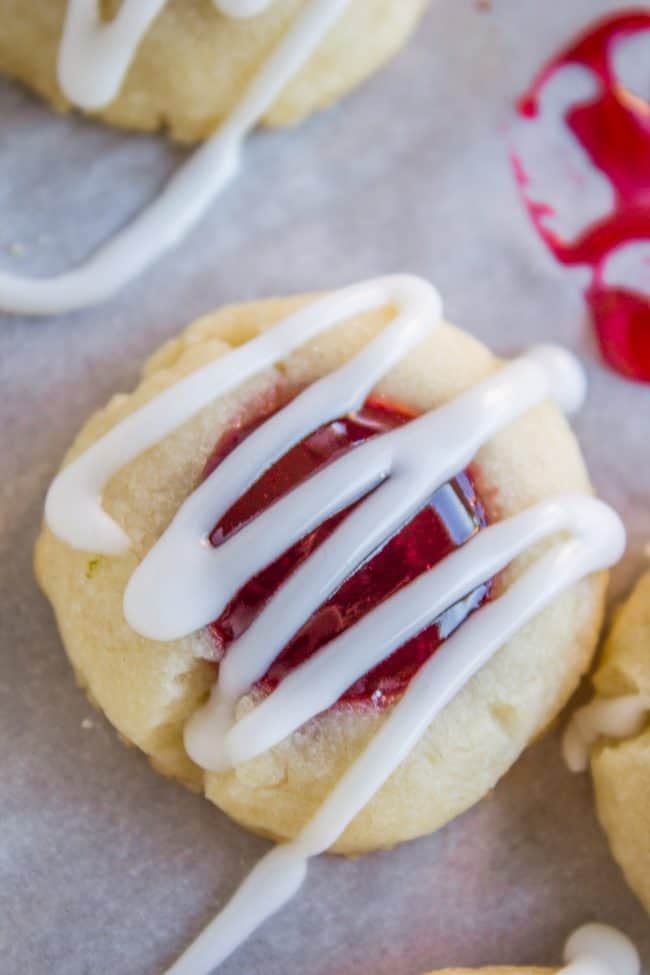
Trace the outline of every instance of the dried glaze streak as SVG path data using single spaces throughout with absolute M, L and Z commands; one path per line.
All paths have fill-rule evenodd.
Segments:
M 75 269 L 49 278 L 35 279 L 0 271 L 0 308 L 12 313 L 37 316 L 59 314 L 91 306 L 112 297 L 182 240 L 191 231 L 238 172 L 240 152 L 246 138 L 283 89 L 306 62 L 344 12 L 350 0 L 309 0 L 261 68 L 254 74 L 234 108 L 214 134 L 177 171 L 154 201 L 126 226 Z M 69 0 L 59 59 L 59 80 L 74 104 L 96 109 L 109 102 L 118 90 L 145 31 L 163 6 L 166 0 L 127 0 L 114 22 L 102 23 L 95 0 Z M 267 6 L 272 0 L 221 0 L 216 6 L 229 16 L 250 16 Z
M 48 493 L 46 516 L 50 528 L 70 545 L 120 555 L 128 550 L 128 537 L 101 506 L 102 490 L 112 474 L 192 416 L 210 400 L 230 390 L 336 324 L 370 309 L 393 307 L 395 317 L 352 358 L 305 389 L 235 444 L 190 496 L 129 579 L 124 596 L 124 615 L 135 631 L 153 640 L 177 639 L 220 618 L 233 599 L 253 578 L 334 517 L 341 519 L 272 592 L 262 593 L 263 605 L 228 647 L 208 701 L 192 715 L 184 732 L 188 755 L 207 771 L 221 771 L 268 750 L 340 699 L 347 691 L 532 546 L 546 539 L 555 541 L 503 591 L 470 614 L 419 667 L 371 740 L 293 841 L 278 846 L 262 859 L 228 904 L 171 969 L 172 975 L 207 975 L 300 888 L 310 858 L 328 849 L 401 763 L 441 711 L 508 639 L 570 585 L 620 558 L 625 532 L 616 514 L 601 502 L 585 496 L 559 496 L 475 531 L 471 518 L 456 547 L 427 566 L 410 580 L 389 586 L 384 598 L 292 666 L 254 708 L 238 718 L 237 701 L 264 676 L 317 611 L 374 561 L 451 481 L 464 486 L 465 502 L 451 489 L 457 507 L 437 511 L 451 536 L 454 516 L 472 497 L 464 471 L 484 444 L 529 409 L 550 397 L 567 413 L 579 408 L 585 395 L 584 377 L 576 360 L 559 348 L 545 346 L 503 366 L 438 408 L 411 418 L 366 403 L 382 376 L 432 334 L 442 318 L 439 295 L 427 282 L 404 275 L 368 281 L 313 302 L 251 341 L 165 390 L 107 433 L 59 474 Z M 303 479 L 296 484 L 291 463 L 279 478 L 257 488 L 269 503 L 263 510 L 250 489 L 297 447 Z
M 336 638 L 389 596 L 439 562 L 488 523 L 486 515 L 469 473 L 463 473 L 441 487 L 414 517 L 394 534 L 325 601 L 287 644 L 258 683 L 265 692 L 271 692 L 291 672 L 332 639 Z M 370 398 L 361 409 L 320 428 L 285 454 L 225 513 L 211 534 L 212 545 L 219 545 L 298 484 L 347 451 L 377 435 L 407 423 L 415 415 L 400 407 Z M 369 672 L 358 679 L 339 699 L 340 704 L 387 706 L 401 694 L 421 665 L 488 595 L 492 585 L 489 579 L 442 613 L 440 617 Z M 210 629 L 221 657 L 247 628 L 291 573 L 304 562 L 350 513 L 354 506 L 333 516 L 290 548 L 243 586 Z M 215 470 L 221 460 L 245 438 L 249 429 L 220 441 L 208 465 L 207 474 Z M 250 426 L 259 426 L 261 419 Z
M 613 47 L 619 41 L 634 34 L 650 31 L 650 12 L 640 10 L 616 15 L 601 21 L 545 66 L 518 105 L 519 113 L 528 120 L 537 117 L 542 89 L 560 69 L 569 65 L 579 65 L 590 71 L 599 81 L 599 90 L 593 99 L 572 106 L 565 114 L 565 123 L 596 169 L 606 177 L 613 191 L 614 202 L 610 212 L 584 229 L 573 241 L 564 240 L 547 227 L 546 218 L 554 212 L 550 206 L 530 200 L 527 195 L 528 178 L 521 161 L 515 158 L 515 172 L 531 217 L 540 236 L 558 261 L 567 266 L 585 265 L 591 268 L 592 278 L 585 297 L 593 319 L 602 353 L 608 363 L 620 373 L 637 380 L 650 381 L 650 295 L 629 288 L 608 285 L 604 267 L 615 250 L 629 243 L 650 240 L 650 101 L 626 90 L 616 76 L 613 64 Z

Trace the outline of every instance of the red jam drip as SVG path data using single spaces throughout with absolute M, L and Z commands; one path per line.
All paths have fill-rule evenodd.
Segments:
M 549 79 L 563 66 L 577 64 L 589 69 L 600 81 L 600 91 L 592 101 L 573 105 L 565 114 L 565 123 L 588 155 L 593 165 L 607 177 L 616 196 L 611 212 L 588 226 L 572 241 L 563 240 L 545 226 L 545 219 L 554 209 L 528 199 L 525 193 L 528 179 L 519 159 L 514 160 L 516 177 L 524 192 L 524 199 L 538 233 L 558 261 L 566 266 L 587 265 L 592 269 L 592 279 L 585 296 L 604 358 L 615 370 L 632 379 L 650 382 L 650 299 L 647 295 L 622 287 L 609 286 L 604 279 L 605 262 L 615 249 L 630 242 L 650 239 L 650 102 L 626 90 L 617 79 L 612 63 L 612 46 L 621 38 L 650 29 L 650 11 L 633 10 L 601 20 L 544 67 L 518 105 L 519 114 L 532 119 L 538 114 L 540 92 Z
M 303 626 L 275 660 L 258 686 L 270 693 L 290 671 L 396 591 L 441 560 L 487 524 L 486 515 L 469 473 L 464 472 L 434 493 L 424 507 L 340 586 Z M 379 434 L 398 427 L 412 419 L 414 415 L 395 405 L 369 400 L 362 409 L 323 426 L 288 451 L 266 471 L 222 517 L 209 537 L 216 547 L 284 495 L 340 455 Z M 414 674 L 463 620 L 489 596 L 491 584 L 481 585 L 349 688 L 338 703 L 384 706 L 402 694 Z M 279 587 L 341 523 L 354 508 L 355 504 L 322 523 L 244 585 L 209 629 L 215 641 L 219 657 L 245 631 Z M 248 426 L 228 434 L 217 445 L 207 465 L 206 477 L 268 414 Z

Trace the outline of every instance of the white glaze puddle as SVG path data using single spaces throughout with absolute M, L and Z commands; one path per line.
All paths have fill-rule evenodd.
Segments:
M 567 940 L 563 953 L 566 965 L 561 975 L 640 975 L 641 965 L 639 954 L 631 940 L 621 932 L 607 925 L 592 923 L 583 926 L 574 932 Z
M 309 0 L 290 29 L 251 81 L 236 106 L 214 135 L 181 166 L 155 201 L 76 269 L 48 278 L 36 279 L 0 271 L 0 308 L 16 314 L 33 315 L 58 314 L 92 305 L 111 297 L 174 246 L 192 229 L 237 171 L 242 142 L 305 62 L 346 8 L 349 0 Z M 105 24 L 98 19 L 96 0 L 69 0 L 59 59 L 59 81 L 73 103 L 89 109 L 101 108 L 115 96 L 141 39 L 166 0 L 127 0 L 115 21 Z M 266 7 L 271 0 L 221 0 L 216 6 L 232 16 L 249 16 Z
M 595 698 L 587 705 L 578 709 L 573 715 L 563 737 L 563 753 L 566 764 L 572 772 L 584 772 L 588 767 L 592 748 L 602 737 L 620 740 L 634 736 L 641 731 L 650 710 L 650 701 L 641 694 L 630 694 L 612 698 Z
M 404 275 L 369 281 L 316 301 L 250 342 L 177 383 L 113 428 L 59 475 L 49 491 L 45 514 L 52 530 L 74 547 L 119 554 L 128 548 L 128 537 L 101 507 L 101 491 L 112 474 L 219 396 L 348 316 L 389 304 L 396 310 L 392 322 L 345 365 L 319 380 L 252 433 L 188 499 L 129 580 L 123 604 L 132 628 L 152 639 L 173 639 L 194 631 L 219 615 L 226 603 L 251 576 L 327 517 L 372 492 L 269 601 L 252 626 L 230 647 L 207 705 L 197 711 L 186 728 L 186 749 L 205 769 L 220 770 L 268 749 L 336 700 L 348 686 L 480 582 L 488 579 L 538 540 L 561 537 L 500 596 L 471 616 L 420 670 L 371 741 L 294 841 L 277 847 L 263 859 L 217 918 L 170 971 L 174 975 L 208 973 L 297 891 L 309 858 L 328 849 L 413 748 L 430 723 L 505 642 L 569 585 L 619 559 L 624 547 L 624 529 L 614 511 L 591 497 L 563 496 L 548 500 L 487 529 L 371 612 L 295 670 L 267 699 L 237 724 L 234 720 L 236 701 L 262 676 L 284 644 L 327 596 L 422 505 L 435 489 L 466 466 L 482 444 L 532 406 L 550 397 L 568 412 L 578 408 L 584 396 L 584 379 L 578 363 L 560 348 L 544 347 L 508 364 L 445 405 L 350 451 L 285 496 L 216 549 L 206 542 L 213 525 L 250 484 L 287 449 L 326 422 L 360 406 L 379 379 L 437 326 L 442 311 L 436 290 L 422 280 Z

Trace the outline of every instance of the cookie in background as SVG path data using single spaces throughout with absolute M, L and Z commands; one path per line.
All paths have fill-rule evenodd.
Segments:
M 598 667 L 593 678 L 596 697 L 573 715 L 564 737 L 564 753 L 569 767 L 577 772 L 591 768 L 599 818 L 609 840 L 613 855 L 621 867 L 630 885 L 650 914 L 650 571 L 638 581 L 627 601 L 618 609 Z

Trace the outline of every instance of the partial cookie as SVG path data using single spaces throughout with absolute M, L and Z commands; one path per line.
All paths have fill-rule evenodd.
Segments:
M 275 0 L 265 12 L 251 18 L 235 19 L 222 15 L 209 0 L 170 0 L 146 33 L 119 94 L 98 116 L 111 124 L 148 131 L 163 129 L 177 140 L 190 141 L 206 138 L 223 119 L 305 5 L 304 0 Z M 294 124 L 315 110 L 328 105 L 359 84 L 397 52 L 405 42 L 425 8 L 427 0 L 354 0 L 301 71 L 292 79 L 263 119 L 270 125 Z M 0 0 L 0 71 L 23 82 L 62 110 L 71 107 L 57 82 L 57 58 L 67 0 Z M 107 17 L 118 9 L 118 0 L 109 0 L 102 5 Z
M 326 710 L 267 752 L 222 773 L 205 773 L 190 761 L 183 745 L 183 726 L 214 682 L 216 653 L 212 635 L 204 630 L 171 642 L 148 640 L 134 632 L 124 618 L 122 602 L 128 579 L 199 481 L 216 442 L 255 423 L 268 409 L 347 361 L 386 326 L 389 312 L 370 312 L 333 328 L 217 400 L 110 478 L 102 503 L 132 539 L 131 550 L 120 556 L 94 555 L 73 549 L 45 527 L 37 545 L 36 568 L 39 581 L 53 604 L 64 644 L 81 682 L 123 736 L 147 753 L 157 768 L 201 790 L 228 814 L 252 830 L 279 838 L 293 837 L 313 815 L 349 765 L 367 745 L 391 709 L 348 706 Z M 414 749 L 334 845 L 337 852 L 354 853 L 392 845 L 438 828 L 486 794 L 532 740 L 560 711 L 590 663 L 601 625 L 606 577 L 601 572 L 572 585 L 508 641 L 433 722 Z M 562 491 L 591 493 L 590 484 L 576 440 L 558 408 L 546 402 L 524 414 L 480 449 L 472 468 L 480 496 L 492 520 L 501 520 Z M 134 394 L 117 396 L 85 425 L 66 458 L 68 463 L 153 396 L 266 329 L 311 299 L 294 298 L 229 307 L 198 321 L 152 357 Z M 453 326 L 443 325 L 391 370 L 375 389 L 380 398 L 416 414 L 439 406 L 498 370 L 500 363 L 483 345 Z M 498 578 L 497 590 L 507 589 L 541 551 L 538 545 L 519 558 Z M 242 696 L 237 713 L 241 716 L 255 704 L 255 693 Z
M 594 732 L 602 731 L 593 748 L 591 762 L 599 818 L 608 836 L 614 857 L 621 866 L 630 885 L 650 914 L 650 571 L 639 580 L 629 599 L 619 610 L 604 649 L 602 661 L 594 677 L 598 699 L 582 713 L 588 718 L 592 715 Z M 598 709 L 599 703 L 607 708 Z

